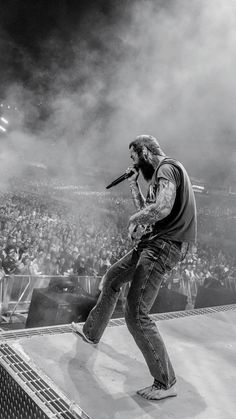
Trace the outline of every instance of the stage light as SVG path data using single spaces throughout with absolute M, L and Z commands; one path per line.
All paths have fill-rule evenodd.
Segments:
M 0 130 L 4 132 L 6 132 L 6 129 L 2 126 L 0 124 Z
M 0 120 L 6 124 L 10 123 L 7 121 L 9 120 L 7 120 L 3 117 L 0 118 L 0 119 L 2 119 Z
M 201 193 L 205 192 L 205 187 L 200 185 L 192 185 L 194 193 L 195 192 Z

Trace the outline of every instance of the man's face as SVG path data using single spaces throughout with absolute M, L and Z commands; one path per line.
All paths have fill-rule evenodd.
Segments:
M 147 154 L 148 153 L 144 153 L 144 149 L 139 155 L 133 148 L 133 145 L 130 149 L 130 157 L 132 160 L 137 169 L 140 169 L 144 178 L 146 181 L 150 181 L 151 180 L 155 169 L 148 159 Z
M 139 169 L 139 158 L 138 153 L 133 149 L 133 145 L 130 149 L 130 157 L 132 160 L 134 165 L 138 167 Z

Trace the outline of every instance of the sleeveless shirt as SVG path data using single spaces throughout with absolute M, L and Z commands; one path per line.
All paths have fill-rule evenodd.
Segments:
M 163 159 L 156 169 L 151 180 L 148 190 L 146 201 L 147 204 L 151 204 L 156 202 L 156 195 L 158 188 L 158 181 L 161 177 L 176 184 L 176 198 L 172 209 L 169 215 L 161 220 L 157 221 L 152 227 L 152 231 L 149 233 L 144 235 L 141 240 L 144 239 L 161 238 L 174 241 L 183 242 L 194 243 L 196 242 L 197 228 L 196 205 L 194 194 L 190 179 L 185 168 L 181 163 L 174 159 L 168 157 Z

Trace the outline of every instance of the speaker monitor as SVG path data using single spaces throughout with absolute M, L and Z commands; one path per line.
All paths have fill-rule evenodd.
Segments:
M 66 292 L 56 292 L 47 288 L 42 288 L 40 289 L 34 289 L 29 309 L 29 311 L 26 323 L 26 328 L 37 327 L 71 323 L 73 321 L 77 321 L 81 322 L 85 321 L 89 313 L 96 303 L 97 299 L 91 296 L 86 292 L 78 294 Z
M 154 303 L 150 312 L 153 313 L 162 313 L 185 310 L 187 303 L 187 296 L 171 290 L 165 287 L 161 287 L 159 291 L 158 295 Z
M 207 288 L 199 285 L 194 307 L 194 308 L 198 308 L 211 307 L 221 305 L 233 304 L 236 303 L 236 292 L 232 291 L 229 289 L 221 287 L 219 288 Z

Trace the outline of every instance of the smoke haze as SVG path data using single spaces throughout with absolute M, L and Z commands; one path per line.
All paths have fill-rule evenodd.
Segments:
M 236 177 L 236 149 L 235 145 L 236 129 L 236 88 L 234 70 L 236 66 L 236 4 L 234 0 L 182 1 L 159 2 L 147 1 L 117 2 L 107 16 L 99 9 L 94 8 L 84 14 L 78 26 L 72 25 L 65 38 L 55 29 L 40 43 L 40 53 L 37 62 L 23 49 L 17 52 L 19 61 L 27 74 L 25 83 L 19 77 L 13 84 L 14 72 L 9 58 L 5 61 L 5 83 L 8 87 L 5 91 L 4 103 L 15 103 L 18 109 L 17 123 L 8 136 L 1 139 L 1 161 L 5 162 L 1 169 L 1 176 L 7 179 L 11 170 L 20 171 L 23 157 L 28 161 L 37 159 L 65 176 L 76 174 L 80 183 L 79 173 L 85 171 L 101 175 L 101 182 L 105 184 L 124 171 L 129 163 L 128 143 L 137 135 L 147 133 L 157 137 L 165 153 L 180 160 L 188 170 L 191 176 L 200 178 L 212 184 L 232 184 Z M 7 57 L 7 45 L 14 47 L 14 41 L 4 31 L 1 43 L 1 49 Z

